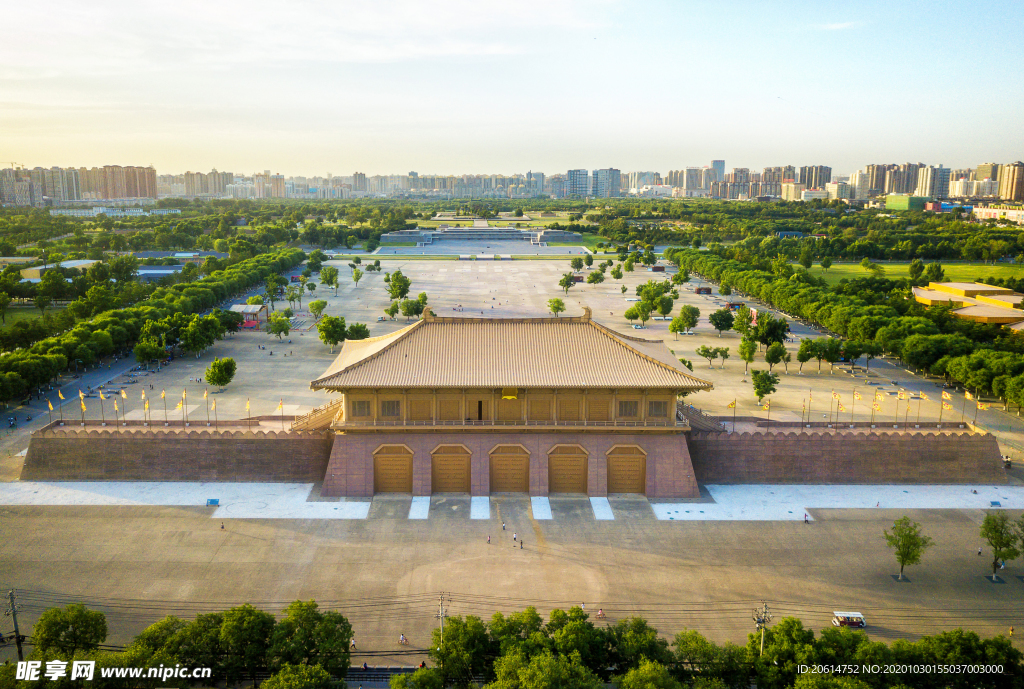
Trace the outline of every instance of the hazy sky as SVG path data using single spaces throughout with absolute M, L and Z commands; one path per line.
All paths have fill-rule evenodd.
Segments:
M 1024 159 L 1024 4 L 1018 0 L 821 2 L 646 0 L 372 0 L 290 1 L 4 0 L 0 28 L 0 166 L 153 164 L 160 173 L 217 168 L 242 173 L 268 169 L 286 174 L 486 173 L 561 172 L 574 167 L 665 171 L 725 158 L 727 167 L 824 164 L 846 173 L 870 163 L 918 161 L 955 167 Z

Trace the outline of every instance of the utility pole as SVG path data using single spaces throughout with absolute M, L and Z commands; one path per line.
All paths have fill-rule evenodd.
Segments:
M 439 596 L 439 611 L 435 616 L 440 622 L 440 641 L 443 646 L 443 642 L 444 620 L 448 617 L 447 610 L 445 606 L 446 602 L 450 603 L 450 595 L 448 595 L 446 600 L 446 594 L 442 592 Z
M 765 601 L 762 601 L 762 608 L 754 608 L 752 618 L 755 621 L 756 629 L 761 632 L 760 655 L 763 655 L 765 629 L 773 617 Z
M 3 616 L 12 616 L 16 644 L 19 661 L 23 661 L 22 637 L 18 626 L 17 613 L 18 607 L 15 602 L 15 593 L 13 589 L 8 592 L 9 605 Z

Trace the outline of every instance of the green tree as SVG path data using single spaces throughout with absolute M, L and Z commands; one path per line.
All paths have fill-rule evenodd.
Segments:
M 575 283 L 574 277 L 572 273 L 567 273 L 562 276 L 558 283 L 567 296 L 569 290 L 572 288 Z
M 798 263 L 805 269 L 808 270 L 812 267 L 813 261 L 813 248 L 811 242 L 804 242 L 803 246 L 800 252 Z
M 614 279 L 618 280 L 622 279 L 623 275 L 622 269 L 617 266 L 611 269 L 610 274 Z
M 674 301 L 671 297 L 663 295 L 655 301 L 656 309 L 661 316 L 666 317 L 671 313 L 674 305 Z M 699 309 L 698 314 L 699 316 Z
M 914 259 L 909 266 L 909 274 L 911 282 L 915 282 L 919 280 L 925 271 L 925 264 L 919 259 Z
M 769 367 L 769 373 L 771 373 L 774 366 L 782 362 L 786 354 L 786 348 L 781 343 L 775 342 L 768 346 L 765 352 L 765 361 Z
M 713 368 L 713 361 L 719 357 L 719 351 L 717 348 L 713 348 L 706 345 L 701 345 L 694 351 L 697 355 L 708 360 L 709 362 L 709 368 Z
M 575 652 L 567 656 L 556 655 L 548 651 L 530 657 L 519 651 L 500 656 L 494 663 L 496 679 L 492 683 L 485 685 L 485 689 L 601 689 L 604 685 L 597 676 L 583 664 L 579 653 Z
M 342 614 L 332 611 L 319 611 L 316 601 L 293 601 L 285 611 L 285 617 L 277 623 L 271 635 L 268 657 L 270 667 L 281 668 L 289 666 L 318 666 L 331 675 L 345 676 L 350 662 L 350 642 L 353 634 L 351 625 Z
M 72 657 L 79 651 L 93 651 L 107 639 L 107 623 L 103 613 L 87 609 L 84 605 L 75 603 L 61 608 L 50 608 L 41 614 L 32 631 L 32 639 L 37 652 L 43 654 L 54 653 L 64 657 Z
M 764 654 L 760 653 L 761 634 L 755 633 L 748 634 L 747 652 L 749 657 L 753 659 L 759 689 L 790 689 L 796 680 L 800 664 L 813 664 L 816 652 L 813 631 L 804 628 L 802 622 L 795 618 L 785 618 L 773 627 L 768 627 L 764 632 Z
M 335 685 L 330 673 L 319 665 L 295 665 L 285 664 L 276 672 L 268 678 L 260 685 L 265 689 L 329 689 Z
M 489 674 L 491 659 L 494 653 L 494 645 L 482 620 L 474 616 L 452 616 L 446 621 L 443 640 L 439 629 L 434 629 L 428 654 L 435 662 L 441 674 L 445 685 L 454 685 L 460 687 L 469 687 L 474 676 L 484 676 Z
M 399 269 L 391 273 L 386 281 L 389 297 L 393 300 L 400 300 L 404 299 L 408 296 L 411 286 L 411 280 L 403 274 Z
M 639 319 L 639 309 L 637 305 L 626 308 L 624 313 L 624 317 L 631 323 L 634 321 Z M 670 329 L 671 331 L 671 324 Z
M 666 640 L 660 637 L 655 629 L 639 616 L 620 620 L 615 624 L 607 628 L 606 633 L 609 646 L 609 664 L 624 673 L 639 666 L 644 659 L 664 664 L 671 662 L 672 657 Z
M 823 272 L 827 272 L 833 263 L 831 257 L 826 256 L 821 259 L 820 263 L 821 269 L 822 267 Z
M 279 314 L 274 314 L 267 320 L 267 332 L 278 337 L 279 341 L 290 333 L 290 323 L 289 319 Z
M 730 354 L 730 347 L 719 347 L 715 349 L 718 355 L 718 357 L 722 359 L 722 364 L 721 368 L 724 369 L 725 361 L 729 358 Z
M 627 272 L 634 272 L 634 263 L 633 259 L 627 259 L 623 264 L 623 269 Z
M 905 516 L 894 522 L 891 532 L 887 530 L 883 530 L 888 547 L 893 550 L 900 568 L 899 579 L 902 580 L 905 566 L 919 564 L 924 551 L 933 544 L 932 539 L 922 534 L 920 524 L 913 522 L 909 517 Z
M 557 318 L 560 313 L 565 311 L 566 309 L 565 305 L 562 299 L 558 298 L 553 298 L 548 300 L 547 304 L 550 312 L 554 314 Z
M 869 371 L 870 361 L 875 358 L 881 355 L 882 349 L 878 343 L 873 341 L 862 341 L 860 344 L 865 360 L 865 372 Z
M 322 342 L 331 347 L 332 354 L 335 346 L 346 339 L 346 323 L 344 317 L 325 316 L 317 325 L 317 331 Z
M 357 268 L 352 271 L 352 279 L 357 287 L 359 282 L 363 276 L 363 271 Z M 336 290 L 336 296 L 337 294 L 337 288 Z
M 842 352 L 842 341 L 831 338 L 819 338 L 819 353 L 823 359 L 830 363 L 830 374 L 834 374 L 834 364 L 841 358 Z M 820 371 L 820 358 L 819 360 L 819 373 Z
M 164 348 L 157 343 L 151 340 L 141 340 L 135 347 L 133 351 L 135 358 L 138 363 L 147 365 L 152 362 L 162 360 L 165 355 Z
M 651 305 L 647 302 L 641 302 L 637 304 L 638 318 L 644 326 L 651 315 Z
M 728 308 L 722 308 L 710 314 L 709 321 L 714 328 L 719 331 L 719 338 L 725 330 L 729 330 L 733 327 L 734 319 L 732 311 Z
M 254 295 L 247 298 L 246 304 L 251 305 L 264 305 L 265 302 L 263 297 L 259 295 Z
M 594 271 L 587 276 L 586 282 L 589 284 L 598 284 L 603 283 L 604 279 L 604 274 L 600 271 Z
M 1006 512 L 995 512 L 986 515 L 980 528 L 980 536 L 985 539 L 992 551 L 993 555 L 992 566 L 993 580 L 996 580 L 996 572 L 1001 561 L 1013 560 L 1020 556 L 1019 546 L 1021 538 L 1020 530 L 1010 520 Z
M 749 369 L 749 365 L 753 362 L 757 349 L 757 343 L 752 339 L 745 337 L 740 342 L 738 351 L 740 357 L 745 363 L 744 377 L 746 376 Z
M 308 308 L 311 314 L 314 316 L 315 322 L 319 321 L 324 311 L 327 306 L 327 302 L 324 300 L 316 300 L 308 303 Z
M 3 292 L 0 292 L 0 322 L 6 325 L 6 313 L 13 299 L 7 294 Z
M 346 335 L 346 340 L 358 340 L 367 339 L 370 334 L 369 329 L 365 324 L 359 323 L 354 323 L 347 328 Z
M 644 659 L 639 666 L 631 670 L 618 679 L 618 689 L 682 689 L 682 685 L 673 677 L 665 666 L 659 663 Z
M 333 266 L 324 266 L 320 272 L 320 278 L 322 283 L 335 290 L 335 295 L 336 297 L 339 286 L 339 273 L 337 268 Z M 358 281 L 353 274 L 353 279 L 358 285 Z
M 697 307 L 689 305 L 684 305 L 680 310 L 680 314 L 678 318 L 682 318 L 682 323 L 685 328 L 686 332 L 693 328 L 697 325 L 700 313 L 699 309 Z
M 751 375 L 754 392 L 757 397 L 759 406 L 762 402 L 763 398 L 774 393 L 779 382 L 779 378 L 777 374 L 758 370 L 752 370 Z
M 742 305 L 736 309 L 734 318 L 733 329 L 740 333 L 742 336 L 746 337 L 750 331 L 753 315 L 750 309 L 746 305 Z
M 774 343 L 780 343 L 784 341 L 788 332 L 789 328 L 787 321 L 782 318 L 777 318 L 769 313 L 765 312 L 758 315 L 757 324 L 753 332 L 755 338 L 761 345 L 768 346 Z
M 943 282 L 945 279 L 944 271 L 942 267 L 939 263 L 935 262 L 936 263 L 929 264 L 926 269 L 924 275 L 925 279 L 929 282 Z
M 35 297 L 34 302 L 35 307 L 41 311 L 41 314 L 45 314 L 45 310 L 50 307 L 51 303 L 50 297 L 43 295 L 39 295 Z
M 444 689 L 444 682 L 442 674 L 437 670 L 433 668 L 421 668 L 410 674 L 400 674 L 392 675 L 390 682 L 390 689 Z
M 237 365 L 233 358 L 216 359 L 206 368 L 204 378 L 212 385 L 222 389 L 231 383 L 236 372 Z
M 400 304 L 397 300 L 392 302 L 384 312 L 387 315 L 394 320 L 397 314 L 400 310 Z
M 583 269 L 584 263 L 583 258 L 576 256 L 578 257 L 573 257 L 570 261 L 570 265 L 573 272 L 579 272 Z
M 685 630 L 677 634 L 673 642 L 676 676 L 689 683 L 688 687 L 706 689 L 720 689 L 714 685 L 698 685 L 696 681 L 713 678 L 723 682 L 722 687 L 737 687 L 749 683 L 746 650 L 729 642 L 720 647 L 694 630 Z
M 256 673 L 265 666 L 270 640 L 275 624 L 273 615 L 246 604 L 225 611 L 220 632 L 220 643 L 227 657 L 225 664 L 229 682 L 236 682 L 243 676 L 248 676 L 251 682 L 255 682 Z
M 588 267 L 592 266 L 594 262 L 593 257 L 589 252 L 583 256 L 583 260 L 584 264 Z

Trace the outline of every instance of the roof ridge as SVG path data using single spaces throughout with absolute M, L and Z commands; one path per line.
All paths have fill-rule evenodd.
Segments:
M 646 340 L 639 338 L 635 338 L 628 335 L 623 335 L 595 321 L 588 321 L 607 337 L 644 359 L 676 374 L 691 378 L 701 383 L 711 384 L 711 382 L 698 378 L 691 373 L 686 373 L 652 357 L 649 355 L 630 346 L 620 338 L 655 344 L 665 342 L 662 340 Z
M 374 360 L 406 337 L 419 326 L 427 321 L 419 320 L 412 324 L 392 333 L 383 335 L 373 338 L 369 338 L 358 341 L 363 343 L 376 342 L 394 337 L 394 341 L 389 345 L 384 346 L 377 351 L 331 374 L 332 376 L 354 370 L 365 364 Z

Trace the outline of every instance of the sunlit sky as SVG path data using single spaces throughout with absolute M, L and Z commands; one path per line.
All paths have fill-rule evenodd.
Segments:
M 876 162 L 922 162 L 957 167 L 1024 159 L 1024 2 L 1006 1 L 726 2 L 679 0 L 457 0 L 205 1 L 6 0 L 0 17 L 0 166 L 154 165 L 160 174 L 216 168 L 244 174 L 267 169 L 289 175 L 406 174 L 558 172 L 577 167 L 667 171 L 723 158 L 728 168 L 825 164 L 842 174 Z

